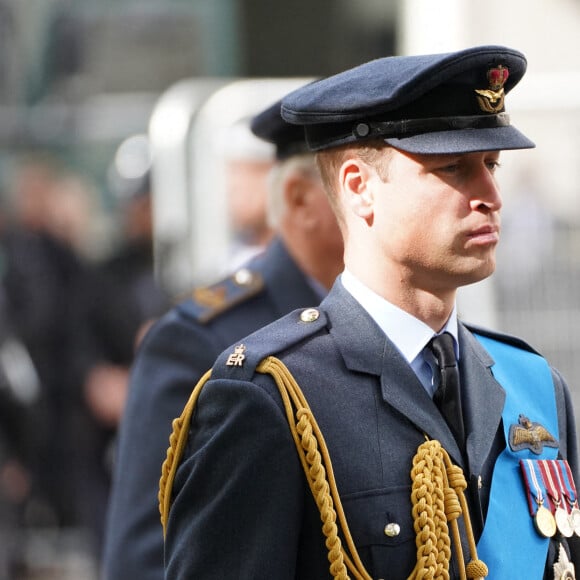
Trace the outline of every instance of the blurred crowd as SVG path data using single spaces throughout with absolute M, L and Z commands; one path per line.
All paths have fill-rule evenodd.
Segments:
M 150 325 L 177 300 L 155 277 L 153 196 L 150 164 L 135 165 L 135 151 L 144 144 L 131 137 L 120 146 L 111 162 L 104 189 L 45 150 L 17 158 L 4 176 L 4 189 L 0 194 L 0 466 L 0 580 L 62 579 L 91 580 L 98 578 L 118 430 L 125 406 L 131 368 L 139 343 Z M 226 269 L 232 269 L 262 250 L 272 236 L 267 207 L 268 177 L 274 162 L 274 147 L 252 135 L 246 118 L 229 133 L 222 152 L 231 247 Z M 64 560 L 68 551 L 76 558 L 84 556 L 85 568 L 71 570 Z M 122 149 L 131 142 L 129 171 L 123 171 Z
M 96 560 L 100 551 L 114 450 L 115 433 L 125 401 L 129 368 L 140 336 L 149 322 L 166 310 L 169 299 L 153 277 L 152 218 L 149 172 L 131 180 L 111 175 L 109 219 L 94 184 L 47 153 L 34 152 L 15 161 L 1 195 L 0 218 L 0 540 L 0 579 L 30 578 L 38 555 L 30 553 L 32 537 L 40 537 L 42 530 L 59 535 L 71 530 L 85 538 L 85 548 Z

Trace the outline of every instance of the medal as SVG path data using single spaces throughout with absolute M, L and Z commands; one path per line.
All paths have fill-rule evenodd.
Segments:
M 570 519 L 571 525 L 575 534 L 580 537 L 580 511 L 577 507 L 573 507 L 570 515 Z
M 574 533 L 573 523 L 570 511 L 571 511 L 568 500 L 568 494 L 560 474 L 560 470 L 557 461 L 547 461 L 547 470 L 552 482 L 557 485 L 560 491 L 560 500 L 556 509 L 555 516 L 558 528 L 564 537 L 571 537 Z
M 557 529 L 556 521 L 550 509 L 546 508 L 544 504 L 544 494 L 535 470 L 535 461 L 528 459 L 519 461 L 525 477 L 528 496 L 528 503 L 535 527 L 540 535 L 547 538 L 553 537 L 556 533 Z
M 557 529 L 556 521 L 550 510 L 544 507 L 541 502 L 538 506 L 534 519 L 534 523 L 537 530 L 541 535 L 547 538 L 553 537 L 556 533 Z
M 567 510 L 560 506 L 556 510 L 554 517 L 555 517 L 557 527 L 561 534 L 566 537 L 571 537 L 574 533 L 574 529 L 572 520 L 570 514 L 568 514 Z M 580 511 L 578 515 L 580 516 Z
M 580 511 L 578 504 L 576 489 L 575 485 L 569 465 L 566 460 L 559 460 L 556 462 L 558 469 L 559 475 L 562 482 L 563 488 L 562 488 L 570 509 L 570 516 L 569 516 L 572 529 L 577 536 L 580 536 Z
M 554 509 L 553 513 L 558 530 L 564 537 L 571 537 L 574 532 L 569 514 L 566 508 L 566 502 L 561 502 L 564 495 L 561 485 L 557 486 L 554 481 L 560 481 L 554 478 L 552 471 L 555 466 L 552 460 L 540 460 L 539 464 L 541 476 Z

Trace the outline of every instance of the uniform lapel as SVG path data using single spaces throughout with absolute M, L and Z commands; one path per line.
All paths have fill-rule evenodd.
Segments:
M 469 330 L 463 325 L 459 323 L 459 338 L 461 353 L 460 368 L 463 397 L 465 424 L 467 437 L 466 448 L 471 473 L 481 473 L 482 467 L 489 454 L 500 424 L 505 400 L 505 391 L 493 376 L 491 369 L 494 361 Z
M 340 351 L 347 367 L 352 371 L 380 375 L 382 371 L 382 362 L 384 357 L 385 335 L 369 315 L 362 307 L 342 285 L 339 279 L 320 306 L 327 312 L 330 322 L 330 331 L 335 343 Z
M 445 421 L 408 364 L 397 349 L 360 305 L 343 287 L 339 280 L 323 303 L 331 324 L 331 334 L 348 368 L 355 372 L 377 375 L 383 400 L 409 419 L 418 429 L 432 439 L 437 439 L 448 452 L 455 463 L 465 468 L 464 461 L 453 436 Z M 494 361 L 468 329 L 459 323 L 459 339 L 461 355 L 460 370 L 466 433 L 466 451 L 470 473 L 481 473 L 483 464 L 488 457 L 500 424 L 505 398 L 505 391 L 494 378 L 491 369 Z
M 394 345 L 356 300 L 349 294 L 339 280 L 321 306 L 327 311 L 331 324 L 331 332 L 347 366 L 351 371 L 376 375 L 380 382 L 382 399 L 409 419 L 418 429 L 430 438 L 439 440 L 443 446 L 458 464 L 462 466 L 462 458 L 454 438 L 445 421 L 410 366 Z
M 386 355 L 381 380 L 382 393 L 384 400 L 394 407 L 416 425 L 417 429 L 421 431 L 430 439 L 439 441 L 458 465 L 463 466 L 463 460 L 455 439 L 443 417 L 410 366 L 390 341 L 387 338 Z

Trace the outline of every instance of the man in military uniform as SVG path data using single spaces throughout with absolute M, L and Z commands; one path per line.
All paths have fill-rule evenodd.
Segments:
M 577 563 L 576 498 L 577 441 L 569 391 L 562 377 L 522 340 L 465 325 L 456 315 L 456 288 L 485 279 L 494 272 L 502 202 L 495 176 L 501 149 L 528 149 L 535 145 L 511 124 L 503 99 L 525 73 L 526 59 L 520 52 L 500 46 L 482 46 L 453 53 L 379 59 L 296 90 L 282 100 L 282 117 L 304 128 L 309 147 L 318 153 L 318 165 L 345 239 L 345 269 L 319 308 L 296 311 L 231 346 L 215 361 L 210 379 L 196 389 L 174 432 L 172 451 L 165 464 L 160 496 L 165 531 L 166 578 L 263 578 L 317 580 L 324 578 L 572 578 Z
M 323 189 L 313 154 L 306 150 L 302 129 L 285 123 L 280 116 L 280 102 L 253 119 L 252 129 L 260 138 L 275 144 L 277 160 L 270 178 L 270 221 L 279 235 L 263 253 L 225 279 L 209 287 L 196 288 L 189 299 L 180 304 L 159 320 L 145 338 L 132 369 L 128 400 L 121 426 L 112 492 L 109 505 L 103 567 L 106 579 L 159 579 L 163 577 L 163 539 L 157 499 L 161 466 L 166 453 L 172 420 L 180 414 L 193 387 L 223 349 L 234 341 L 298 307 L 318 305 L 343 267 L 343 244 L 339 229 Z

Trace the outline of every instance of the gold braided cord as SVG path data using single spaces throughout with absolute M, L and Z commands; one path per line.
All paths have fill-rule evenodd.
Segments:
M 320 512 L 328 553 L 331 575 L 337 580 L 344 580 L 348 578 L 346 567 L 357 580 L 372 580 L 362 564 L 350 533 L 337 489 L 329 453 L 320 429 L 301 390 L 292 375 L 282 362 L 274 357 L 268 357 L 262 361 L 257 368 L 258 372 L 268 373 L 273 376 L 282 396 L 289 424 L 310 488 Z M 342 545 L 338 532 L 336 521 L 337 515 L 350 556 Z M 292 405 L 296 408 L 295 420 Z
M 458 466 L 453 465 L 447 453 L 438 441 L 429 440 L 420 445 L 414 458 L 411 472 L 412 486 L 411 499 L 417 550 L 417 563 L 408 580 L 449 580 L 449 563 L 451 558 L 449 528 L 450 526 L 461 580 L 483 580 L 488 574 L 488 569 L 484 562 L 478 559 L 468 508 L 464 492 L 467 486 L 463 472 Z M 465 567 L 465 563 L 457 519 L 463 514 L 468 541 L 471 560 Z
M 162 465 L 158 497 L 160 514 L 164 537 L 165 537 L 170 508 L 173 482 L 183 451 L 187 443 L 188 432 L 193 410 L 203 387 L 212 374 L 210 369 L 201 378 L 196 385 L 189 398 L 180 416 L 172 421 L 172 432 L 169 439 L 169 446 L 166 457 Z
M 293 377 L 283 363 L 274 357 L 268 357 L 262 361 L 256 371 L 272 375 L 281 395 L 294 442 L 310 488 L 321 516 L 323 532 L 325 536 L 331 575 L 337 580 L 348 580 L 347 568 L 356 580 L 372 580 L 366 571 L 358 555 L 348 528 L 336 486 L 328 451 L 320 430 L 302 392 Z M 171 506 L 172 486 L 178 466 L 187 442 L 188 432 L 192 414 L 201 390 L 210 377 L 212 371 L 208 371 L 196 385 L 180 417 L 173 421 L 173 429 L 166 458 L 163 463 L 158 498 L 164 538 Z M 339 522 L 342 527 L 351 556 L 345 552 L 338 534 L 337 519 L 335 504 L 338 504 Z M 321 451 L 317 450 L 320 441 Z
M 467 486 L 462 470 L 452 464 L 448 455 L 438 441 L 426 441 L 417 450 L 411 471 L 412 487 L 411 499 L 417 550 L 417 563 L 408 580 L 448 580 L 451 555 L 450 527 L 462 580 L 483 580 L 488 574 L 487 566 L 478 558 L 464 490 Z M 330 573 L 335 580 L 349 580 L 349 571 L 356 580 L 372 580 L 361 561 L 350 533 L 336 484 L 329 453 L 321 431 L 299 386 L 285 365 L 276 357 L 267 357 L 257 366 L 257 372 L 271 375 L 274 379 L 281 396 L 288 422 L 303 469 L 320 514 L 328 555 Z M 163 464 L 158 498 L 164 537 L 170 509 L 173 481 L 186 444 L 192 413 L 202 388 L 212 375 L 210 370 L 200 380 L 194 389 L 180 417 L 174 420 L 167 456 Z M 465 567 L 457 519 L 463 514 L 471 560 Z M 346 546 L 342 544 L 339 534 L 339 525 Z

